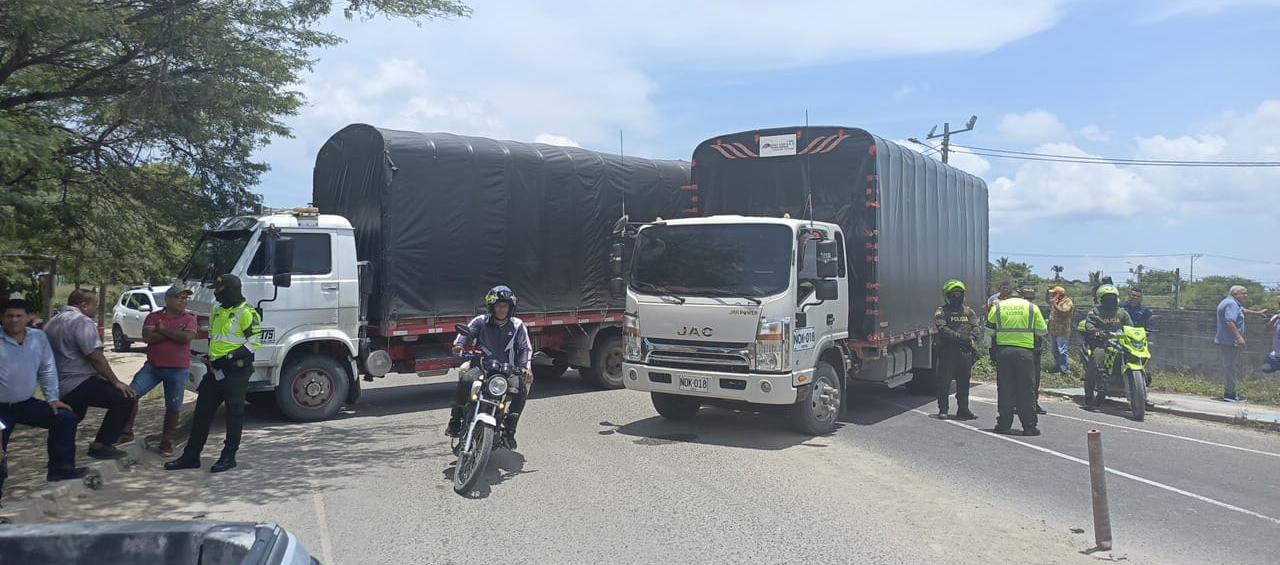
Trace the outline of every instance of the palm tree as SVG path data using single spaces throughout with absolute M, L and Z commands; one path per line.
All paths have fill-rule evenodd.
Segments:
M 1001 271 L 1006 270 L 1010 262 L 1009 257 L 1000 257 L 997 262 L 997 266 Z
M 1062 278 L 1061 273 L 1065 270 L 1063 266 L 1059 265 L 1053 265 L 1051 269 L 1055 274 L 1055 283 L 1062 283 Z

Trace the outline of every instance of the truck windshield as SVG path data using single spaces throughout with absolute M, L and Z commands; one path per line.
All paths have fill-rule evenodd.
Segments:
M 782 225 L 756 224 L 656 226 L 640 231 L 637 240 L 631 285 L 638 292 L 676 293 L 687 295 L 761 297 L 777 294 L 787 289 L 791 281 L 792 247 L 793 239 L 791 229 Z
M 208 231 L 203 234 L 187 263 L 179 273 L 178 278 L 184 281 L 193 280 L 208 281 L 230 272 L 240 257 L 247 245 L 252 234 L 252 230 L 232 230 L 228 231 Z

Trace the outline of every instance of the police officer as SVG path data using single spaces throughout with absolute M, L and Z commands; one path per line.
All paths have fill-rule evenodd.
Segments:
M 969 409 L 968 398 L 972 366 L 977 357 L 977 345 L 981 335 L 978 315 L 964 303 L 966 288 L 963 282 L 952 279 L 943 286 L 945 303 L 935 310 L 935 323 L 938 329 L 937 399 L 940 418 L 947 418 L 949 407 L 950 383 L 954 380 L 956 384 L 957 420 L 972 420 L 977 418 Z
M 1090 352 L 1086 366 L 1087 377 L 1085 389 L 1085 410 L 1099 410 L 1108 392 L 1108 373 L 1100 364 L 1105 355 L 1105 347 L 1112 333 L 1121 331 L 1124 326 L 1132 326 L 1133 322 L 1129 312 L 1119 305 L 1119 291 L 1113 284 L 1103 284 L 1096 290 L 1097 305 L 1092 308 L 1078 327 Z
M 166 469 L 173 470 L 197 468 L 201 466 L 200 455 L 208 437 L 212 421 L 220 404 L 226 403 L 226 437 L 221 455 L 209 472 L 217 473 L 233 469 L 237 465 L 235 457 L 239 447 L 243 426 L 246 389 L 253 372 L 253 362 L 256 351 L 260 348 L 261 316 L 243 297 L 240 278 L 227 274 L 220 277 L 215 288 L 215 298 L 218 304 L 212 311 L 209 333 L 209 351 L 205 361 L 207 370 L 197 390 L 198 394 L 189 440 L 181 456 L 165 464 Z
M 1015 409 L 1023 427 L 1021 436 L 1039 436 L 1038 418 L 1035 408 L 1035 355 L 1036 335 L 1043 336 L 1047 334 L 1048 328 L 1042 313 L 1032 302 L 1020 297 L 1013 297 L 1001 301 L 988 312 L 987 327 L 994 331 L 993 344 L 996 352 L 998 399 L 998 417 L 994 432 L 1012 436 L 1011 426 Z
M 1044 415 L 1048 412 L 1042 408 L 1038 401 L 1041 379 L 1043 370 L 1042 365 L 1042 357 L 1047 340 L 1044 336 L 1036 335 L 1034 349 L 1033 347 L 1034 355 L 1035 375 L 1034 382 L 1034 409 L 1038 415 Z M 1036 298 L 1037 288 L 1030 286 L 1025 286 L 1020 289 L 1020 294 L 1022 298 L 1030 302 L 1034 303 Z

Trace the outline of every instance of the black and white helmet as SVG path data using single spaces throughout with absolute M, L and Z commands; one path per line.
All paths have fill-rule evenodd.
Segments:
M 514 316 L 517 309 L 518 299 L 514 292 L 508 287 L 504 285 L 498 285 L 489 290 L 485 297 L 485 305 L 490 315 L 494 315 L 494 306 L 500 302 L 506 302 L 510 307 L 509 316 Z

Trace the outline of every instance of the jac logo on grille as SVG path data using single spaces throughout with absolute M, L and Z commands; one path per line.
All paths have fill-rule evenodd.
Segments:
M 713 329 L 709 327 L 682 326 L 676 334 L 680 336 L 701 337 L 711 337 L 713 334 Z

